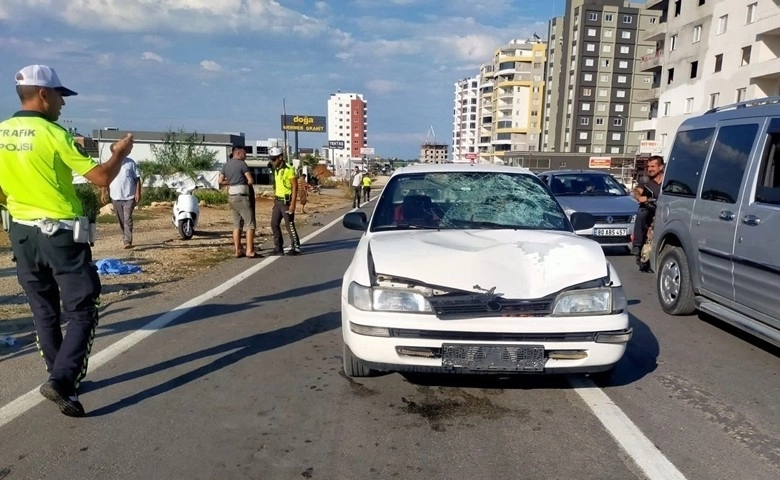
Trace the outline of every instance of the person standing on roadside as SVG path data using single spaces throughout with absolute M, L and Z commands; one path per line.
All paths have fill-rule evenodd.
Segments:
M 268 150 L 273 169 L 275 197 L 271 217 L 271 224 L 274 240 L 274 255 L 284 255 L 283 245 L 284 241 L 280 225 L 284 219 L 291 243 L 291 248 L 288 252 L 289 255 L 300 255 L 300 242 L 294 220 L 298 190 L 298 180 L 294 168 L 285 162 L 282 150 L 277 147 L 273 147 Z
M 141 179 L 137 163 L 131 157 L 124 157 L 119 173 L 108 188 L 101 188 L 101 204 L 107 204 L 110 197 L 122 233 L 124 249 L 133 248 L 133 211 L 140 201 L 141 195 Z M 110 145 L 110 150 L 113 155 L 116 143 Z
M 255 200 L 253 187 L 254 179 L 245 161 L 246 157 L 246 151 L 244 146 L 234 146 L 229 159 L 224 166 L 219 176 L 218 183 L 222 185 L 227 185 L 228 193 L 228 202 L 232 212 L 233 228 L 232 235 L 236 259 L 245 256 L 251 258 L 260 258 L 259 254 L 255 252 L 254 245 L 256 225 L 256 219 L 254 205 Z M 245 231 L 247 248 L 244 254 L 241 243 L 241 231 L 242 225 Z
M 64 87 L 54 69 L 44 65 L 32 65 L 22 68 L 16 75 L 16 90 L 22 106 L 11 118 L 0 123 L 0 188 L 7 197 L 7 206 L 12 218 L 9 236 L 16 260 L 18 281 L 25 291 L 32 313 L 37 336 L 37 344 L 49 373 L 49 379 L 38 389 L 44 397 L 56 403 L 63 414 L 79 418 L 86 413 L 77 395 L 80 382 L 87 373 L 88 360 L 98 320 L 98 308 L 101 285 L 97 270 L 92 261 L 90 226 L 72 182 L 73 171 L 99 187 L 108 187 L 120 171 L 123 160 L 132 149 L 133 137 L 130 133 L 118 141 L 110 158 L 101 165 L 92 159 L 68 131 L 56 123 L 65 104 L 64 97 L 73 96 L 77 93 Z M 68 326 L 63 338 L 61 326 L 66 322 Z
M 362 174 L 360 171 L 359 167 L 356 166 L 352 174 L 350 182 L 353 189 L 353 208 L 359 208 L 360 206 L 361 195 L 362 187 Z
M 362 185 L 363 201 L 367 203 L 370 199 L 371 181 L 370 177 L 367 173 L 362 176 Z

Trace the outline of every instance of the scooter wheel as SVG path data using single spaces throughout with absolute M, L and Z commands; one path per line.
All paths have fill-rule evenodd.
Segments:
M 179 221 L 178 226 L 178 231 L 181 239 L 188 240 L 192 238 L 194 234 L 194 225 L 192 219 L 184 219 Z

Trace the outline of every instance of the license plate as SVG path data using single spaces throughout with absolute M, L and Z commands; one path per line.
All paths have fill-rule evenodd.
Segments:
M 593 230 L 595 236 L 626 236 L 628 233 L 627 229 L 617 229 L 601 228 L 597 228 Z
M 442 366 L 452 368 L 461 368 L 474 371 L 519 372 L 543 372 L 546 361 L 544 354 L 544 347 L 540 345 L 481 345 L 459 344 L 443 344 L 442 349 Z

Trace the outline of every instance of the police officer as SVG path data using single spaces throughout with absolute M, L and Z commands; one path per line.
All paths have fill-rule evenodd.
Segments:
M 294 168 L 285 162 L 282 150 L 277 147 L 273 147 L 268 150 L 273 170 L 275 197 L 271 217 L 271 224 L 274 240 L 273 255 L 284 255 L 283 244 L 283 237 L 280 226 L 283 218 L 291 241 L 291 248 L 287 253 L 291 255 L 300 255 L 300 241 L 294 221 L 298 184 L 297 176 Z
M 7 198 L 7 206 L 12 218 L 9 235 L 17 262 L 17 277 L 27 296 L 33 316 L 38 345 L 50 376 L 40 388 L 41 395 L 57 404 L 63 414 L 78 417 L 85 413 L 77 395 L 79 383 L 86 373 L 88 359 L 98 320 L 98 307 L 101 283 L 92 261 L 89 219 L 83 218 L 83 208 L 72 183 L 73 171 L 98 186 L 106 188 L 117 175 L 124 159 L 132 148 L 133 140 L 131 133 L 118 142 L 109 160 L 101 164 L 93 160 L 65 129 L 55 123 L 65 103 L 64 98 L 77 93 L 64 87 L 53 68 L 43 65 L 29 65 L 16 73 L 16 90 L 21 102 L 21 109 L 0 125 L 0 189 Z M 69 325 L 63 338 L 61 327 L 63 321 Z

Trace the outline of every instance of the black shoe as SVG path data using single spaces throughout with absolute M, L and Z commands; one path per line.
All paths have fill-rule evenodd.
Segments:
M 276 250 L 276 249 L 271 252 L 272 257 L 273 256 L 284 256 L 285 254 L 283 250 Z
M 301 254 L 301 251 L 298 249 L 292 249 L 287 252 L 287 255 L 295 256 Z
M 39 391 L 44 397 L 56 403 L 63 414 L 72 417 L 84 417 L 85 411 L 76 394 L 68 395 L 59 384 L 53 380 L 49 380 L 40 387 Z

